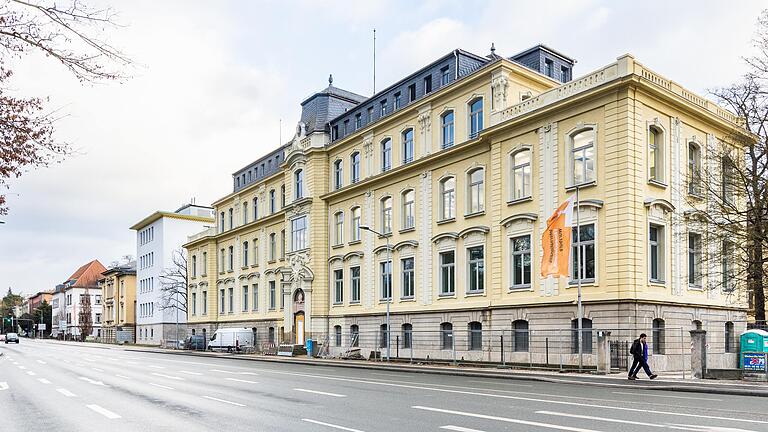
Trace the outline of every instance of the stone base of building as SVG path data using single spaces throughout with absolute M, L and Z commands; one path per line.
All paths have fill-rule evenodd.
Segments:
M 137 344 L 170 347 L 174 346 L 177 340 L 181 343 L 185 340 L 188 335 L 187 324 L 183 323 L 175 324 L 177 323 L 158 323 L 154 324 L 144 324 L 136 326 L 136 337 L 135 339 Z
M 214 332 L 220 328 L 251 328 L 254 334 L 254 345 L 258 348 L 277 345 L 284 342 L 290 342 L 292 339 L 290 334 L 284 334 L 285 325 L 284 327 L 282 320 L 246 320 L 239 321 L 219 323 L 211 321 L 209 322 L 198 322 L 188 323 L 188 335 L 205 335 L 206 340 L 210 340 Z

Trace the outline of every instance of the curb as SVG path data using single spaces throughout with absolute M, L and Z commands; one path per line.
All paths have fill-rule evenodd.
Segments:
M 292 364 L 326 367 L 342 367 L 366 370 L 378 370 L 402 372 L 415 374 L 422 373 L 436 375 L 515 380 L 542 382 L 557 384 L 571 384 L 588 385 L 609 388 L 627 388 L 648 390 L 728 395 L 737 396 L 768 397 L 768 390 L 724 388 L 669 384 L 659 385 L 639 385 L 631 386 L 615 383 L 609 383 L 580 380 L 567 380 L 523 373 L 518 373 L 506 375 L 495 373 L 455 370 L 447 370 L 429 367 L 412 368 L 401 366 L 391 366 L 335 362 L 331 363 L 320 360 L 289 360 L 285 358 L 267 358 L 225 357 L 193 352 L 136 349 L 126 348 L 125 351 L 142 352 L 209 358 L 220 358 L 244 361 Z

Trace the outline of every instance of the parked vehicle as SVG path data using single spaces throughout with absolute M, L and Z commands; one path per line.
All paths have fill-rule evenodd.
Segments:
M 200 335 L 192 335 L 187 338 L 184 342 L 184 349 L 191 350 L 205 350 L 205 340 L 204 336 Z
M 5 344 L 7 344 L 11 342 L 16 342 L 14 343 L 19 344 L 19 337 L 17 333 L 7 333 L 6 336 L 5 340 Z
M 229 352 L 236 351 L 240 351 L 245 348 L 253 346 L 253 333 L 251 329 L 247 328 L 223 328 L 215 331 L 208 345 L 208 350 L 225 350 Z

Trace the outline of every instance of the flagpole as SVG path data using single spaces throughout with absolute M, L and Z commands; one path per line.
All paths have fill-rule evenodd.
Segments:
M 576 203 L 575 207 L 576 217 L 576 230 L 577 236 L 576 240 L 577 250 L 577 291 L 578 341 L 578 356 L 579 372 L 582 372 L 583 364 L 583 348 L 582 321 L 583 317 L 582 300 L 582 292 L 581 281 L 582 277 L 581 260 L 581 238 L 579 212 L 580 200 L 579 187 L 577 184 L 576 189 Z

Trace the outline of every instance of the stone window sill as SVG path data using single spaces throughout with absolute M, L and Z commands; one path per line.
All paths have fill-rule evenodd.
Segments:
M 456 221 L 455 217 L 451 217 L 453 218 L 442 219 L 437 221 L 436 224 L 439 225 L 450 223 Z
M 579 189 L 581 189 L 598 186 L 597 185 L 597 181 L 595 180 L 591 180 L 593 181 L 577 184 L 567 186 L 565 190 L 568 192 L 576 191 L 577 185 Z
M 477 217 L 485 215 L 485 210 L 482 210 L 477 212 L 465 214 L 464 217 L 466 219 Z
M 665 189 L 669 186 L 667 184 L 661 181 L 654 179 L 649 179 L 648 182 L 649 185 L 652 185 L 661 188 Z
M 507 205 L 510 206 L 527 202 L 529 202 L 533 201 L 533 200 L 532 196 L 528 196 L 524 197 L 507 201 Z

